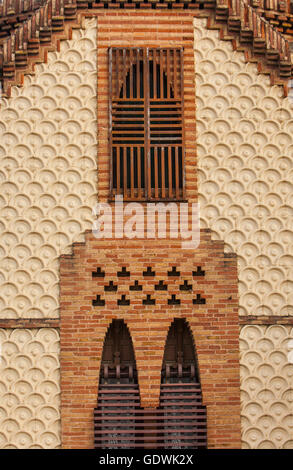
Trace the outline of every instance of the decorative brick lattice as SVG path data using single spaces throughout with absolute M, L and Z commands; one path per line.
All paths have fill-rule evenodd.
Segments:
M 145 294 L 145 289 L 143 289 L 143 279 L 140 284 L 137 278 L 132 284 L 132 277 L 130 271 L 127 271 L 125 266 L 122 266 L 117 272 L 115 280 L 111 279 L 111 275 L 107 275 L 107 268 L 103 269 L 99 266 L 92 274 L 93 282 L 97 278 L 105 278 L 106 284 L 101 283 L 95 288 L 95 292 L 98 292 L 95 299 L 91 302 L 94 307 L 103 307 L 107 302 L 107 294 L 105 298 L 101 298 L 104 292 L 111 293 L 109 300 L 111 303 L 113 299 L 113 293 L 117 291 L 117 305 L 130 305 L 132 297 L 130 293 L 141 291 L 141 301 L 142 305 L 155 305 L 157 291 L 166 291 L 165 301 L 170 305 L 180 305 L 180 295 L 184 292 L 190 292 L 190 296 L 189 301 L 195 304 L 205 303 L 205 299 L 201 298 L 201 294 L 196 292 L 202 288 L 195 281 L 194 276 L 202 276 L 206 273 L 198 266 L 196 271 L 192 271 L 186 274 L 187 279 L 182 279 L 183 283 L 176 286 L 177 283 L 171 280 L 172 276 L 176 278 L 180 276 L 180 272 L 174 267 L 165 273 L 165 278 L 169 278 L 167 283 L 162 280 L 158 280 L 155 273 L 149 265 L 143 270 L 141 279 L 147 278 L 148 282 L 146 288 L 149 293 Z M 168 288 L 169 284 L 171 289 L 176 288 L 177 293 L 172 295 L 169 299 Z M 126 299 L 126 294 L 119 295 L 121 290 L 125 291 L 127 284 L 129 291 Z M 133 298 L 137 301 L 139 295 L 135 294 Z M 125 278 L 129 279 L 129 283 L 125 284 Z M 159 294 L 161 299 L 163 295 Z

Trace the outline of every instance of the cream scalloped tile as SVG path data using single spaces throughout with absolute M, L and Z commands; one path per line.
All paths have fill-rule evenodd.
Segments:
M 0 448 L 57 448 L 61 446 L 60 435 L 60 413 L 59 342 L 59 335 L 56 329 L 42 328 L 40 329 L 0 329 L 0 346 L 1 350 L 0 361 Z
M 287 271 L 293 267 L 293 160 L 293 99 L 283 98 L 281 87 L 270 86 L 269 78 L 258 73 L 255 64 L 245 64 L 243 53 L 233 51 L 230 42 L 220 41 L 218 31 L 206 30 L 206 19 L 194 19 L 195 51 L 198 161 L 202 226 L 211 228 L 213 237 L 225 240 L 225 251 L 236 251 L 238 258 L 240 308 L 239 313 L 245 315 L 293 315 L 292 278 Z
M 59 315 L 58 258 L 61 253 L 69 253 L 73 242 L 83 240 L 83 232 L 91 227 L 92 219 L 91 211 L 97 196 L 97 169 L 96 162 L 97 148 L 96 97 L 96 19 L 86 20 L 86 29 L 73 31 L 73 40 L 61 41 L 61 52 L 49 52 L 48 63 L 36 65 L 36 75 L 26 76 L 23 87 L 13 87 L 11 99 L 2 101 L 0 112 L 0 157 L 2 161 L 0 175 L 0 234 L 0 318 L 39 317 L 55 317 Z
M 293 361 L 290 360 L 289 355 L 293 348 L 293 328 L 289 326 L 279 325 L 266 326 L 254 325 L 247 325 L 241 328 L 240 336 L 241 390 L 241 397 L 242 439 L 244 448 L 293 448 Z

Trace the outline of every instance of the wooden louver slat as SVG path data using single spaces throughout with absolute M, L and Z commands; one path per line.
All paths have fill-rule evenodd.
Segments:
M 107 384 L 100 385 L 98 406 L 94 411 L 94 422 L 95 430 L 94 434 L 95 448 L 138 448 L 142 449 L 153 448 L 206 448 L 206 410 L 202 403 L 199 383 L 161 384 L 160 407 L 153 409 L 144 409 L 140 407 L 139 389 L 137 384 Z
M 123 194 L 124 199 L 139 200 L 184 199 L 184 146 L 183 123 L 183 59 L 182 48 L 109 48 L 110 110 L 110 142 L 112 159 L 111 178 L 111 198 L 118 194 Z

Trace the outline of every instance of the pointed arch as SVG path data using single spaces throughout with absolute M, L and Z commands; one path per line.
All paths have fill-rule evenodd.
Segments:
M 130 333 L 127 326 L 123 320 L 113 320 L 106 333 L 101 361 L 98 406 L 94 411 L 94 422 L 95 448 L 206 448 L 206 408 L 202 403 L 201 390 L 194 342 L 188 323 L 183 319 L 174 319 L 168 331 L 162 367 L 160 397 L 160 403 L 158 408 L 143 409 L 140 405 L 139 388 L 137 380 L 136 361 Z
M 174 99 L 174 79 L 171 78 L 170 73 L 168 75 L 166 68 L 166 63 L 161 63 L 157 56 L 155 55 L 150 57 L 147 66 L 142 58 L 138 57 L 135 61 L 133 57 L 128 64 L 126 73 L 124 75 L 124 80 L 120 77 L 119 84 L 119 99 L 127 99 L 129 104 L 129 100 L 141 99 L 145 98 L 145 85 L 144 81 L 145 67 L 148 66 L 148 93 L 150 99 Z
M 114 319 L 110 325 L 105 336 L 100 371 L 98 402 L 97 406 L 94 410 L 94 448 L 130 448 L 135 446 L 136 436 L 135 428 L 136 424 L 136 413 L 140 406 L 139 388 L 137 381 L 137 374 L 134 350 L 130 333 L 128 328 L 123 320 Z
M 185 319 L 179 318 L 175 318 L 170 327 L 167 337 L 164 354 L 162 368 L 161 379 L 160 402 L 159 410 L 162 410 L 162 414 L 158 414 L 158 419 L 160 420 L 164 430 L 161 440 L 162 447 L 167 448 L 206 448 L 207 444 L 207 431 L 206 408 L 202 402 L 202 397 L 198 365 L 195 346 L 192 333 L 188 324 Z
M 186 320 L 181 318 L 175 318 L 170 327 L 168 333 L 165 346 L 162 369 L 162 383 L 196 382 L 200 382 L 199 370 L 195 344 L 190 327 Z

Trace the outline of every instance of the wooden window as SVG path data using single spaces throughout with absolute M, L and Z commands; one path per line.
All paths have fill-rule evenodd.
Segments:
M 132 448 L 136 441 L 136 434 L 135 430 L 136 422 L 136 411 L 139 407 L 140 401 L 137 379 L 136 365 L 131 337 L 127 327 L 122 320 L 114 320 L 106 333 L 101 364 L 98 405 L 94 412 L 94 432 L 95 448 Z
M 179 200 L 184 198 L 184 144 L 183 121 L 183 48 L 109 48 L 110 114 L 110 143 L 112 159 L 111 170 L 111 197 L 122 194 L 125 200 Z

